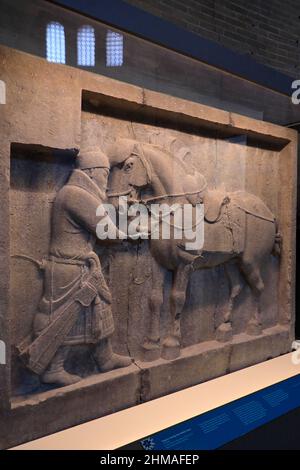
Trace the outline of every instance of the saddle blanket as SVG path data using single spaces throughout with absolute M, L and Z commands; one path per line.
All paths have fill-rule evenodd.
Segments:
M 208 252 L 217 252 L 238 254 L 244 251 L 246 222 L 246 212 L 230 202 L 223 207 L 220 219 L 216 222 L 212 223 L 205 221 L 204 230 L 204 242 L 203 251 Z

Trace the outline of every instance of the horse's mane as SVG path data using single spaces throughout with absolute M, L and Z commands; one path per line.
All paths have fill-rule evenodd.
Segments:
M 154 150 L 159 153 L 162 154 L 162 158 L 167 155 L 172 162 L 172 164 L 175 163 L 177 168 L 181 171 L 183 175 L 190 174 L 191 172 L 189 167 L 179 158 L 168 150 L 161 146 L 155 144 L 147 143 L 142 143 L 142 145 L 149 149 L 151 155 L 151 150 L 153 151 Z

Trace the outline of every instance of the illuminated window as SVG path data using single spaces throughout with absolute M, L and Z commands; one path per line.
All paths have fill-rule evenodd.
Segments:
M 83 26 L 78 30 L 77 37 L 77 64 L 80 66 L 95 66 L 95 35 L 94 28 L 90 26 Z
M 115 67 L 123 65 L 123 35 L 112 31 L 108 31 L 106 38 L 106 67 Z
M 46 40 L 46 44 L 47 48 L 46 53 L 47 60 L 50 62 L 65 64 L 66 60 L 65 41 L 65 34 L 63 25 L 57 22 L 50 22 L 47 26 Z

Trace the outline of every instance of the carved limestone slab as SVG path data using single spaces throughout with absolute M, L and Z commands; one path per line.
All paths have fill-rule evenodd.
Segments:
M 1 273 L 0 280 L 0 448 L 6 448 L 147 401 L 288 352 L 294 338 L 295 245 L 297 136 L 292 130 L 143 89 L 107 78 L 43 60 L 5 47 L 0 47 L 1 78 L 6 86 L 6 104 L 1 105 L 0 180 L 1 199 L 0 250 Z M 118 203 L 126 196 L 126 214 L 139 203 L 145 212 L 143 233 L 149 236 L 148 221 L 153 221 L 159 236 L 121 238 L 132 220 L 132 214 L 124 227 L 121 222 L 125 206 Z M 110 203 L 116 210 L 116 220 L 110 219 L 110 228 L 118 234 L 117 240 L 101 240 L 98 235 L 99 207 Z M 181 227 L 177 214 L 187 205 L 191 211 L 189 230 L 196 238 L 201 233 L 204 243 L 187 248 L 188 232 L 176 239 L 174 230 Z M 168 239 L 160 237 L 166 217 L 172 233 Z M 165 215 L 155 213 L 157 204 L 165 204 Z M 200 205 L 204 211 L 202 219 L 195 218 Z

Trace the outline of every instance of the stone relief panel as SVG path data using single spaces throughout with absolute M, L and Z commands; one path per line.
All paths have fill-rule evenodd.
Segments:
M 3 108 L 0 154 L 1 217 L 0 338 L 6 345 L 6 364 L 0 364 L 0 448 L 7 448 L 165 395 L 288 352 L 294 339 L 295 248 L 297 137 L 294 131 L 152 91 L 58 64 L 3 47 L 0 51 L 8 99 Z M 175 229 L 177 208 L 170 209 L 170 204 L 191 205 L 191 228 L 198 226 L 195 207 L 204 202 L 204 246 L 187 252 L 184 238 L 173 240 L 137 239 L 102 241 L 94 236 L 99 219 L 95 210 L 105 199 L 116 206 L 120 192 L 128 196 L 130 209 L 137 202 L 141 202 L 149 219 L 153 201 L 167 202 L 171 226 Z M 116 230 L 124 230 L 120 225 L 122 206 L 114 222 Z M 161 229 L 161 219 L 154 216 L 157 228 Z
M 278 301 L 275 294 L 278 278 L 279 256 L 272 256 L 270 246 L 258 274 L 236 268 L 229 255 L 235 249 L 233 243 L 247 244 L 246 219 L 257 231 L 256 220 L 262 220 L 262 232 L 269 231 L 274 244 L 278 230 L 274 221 L 278 210 L 279 164 L 277 151 L 248 146 L 245 138 L 225 140 L 197 135 L 82 111 L 82 141 L 80 154 L 74 150 L 58 150 L 18 145 L 12 146 L 11 162 L 12 306 L 12 327 L 14 349 L 12 374 L 13 394 L 24 395 L 76 383 L 88 376 L 127 366 L 136 360 L 147 364 L 159 359 L 172 360 L 180 356 L 180 350 L 201 344 L 209 346 L 216 341 L 226 344 L 239 334 L 259 335 L 278 324 Z M 123 138 L 149 149 L 159 149 L 162 157 L 169 155 L 168 179 L 176 181 L 176 162 L 180 162 L 188 172 L 186 192 L 193 192 L 193 176 L 200 175 L 199 185 L 206 180 L 208 195 L 203 203 L 207 206 L 203 251 L 209 256 L 187 274 L 175 316 L 180 314 L 180 334 L 174 330 L 175 317 L 172 311 L 172 285 L 174 298 L 179 291 L 174 292 L 174 270 L 161 261 L 158 246 L 158 256 L 153 255 L 150 240 L 126 241 L 111 244 L 89 239 L 95 225 L 96 206 L 125 184 L 124 178 L 116 185 L 113 149 Z M 68 319 L 64 309 L 67 305 L 71 319 L 73 306 L 67 304 L 89 279 L 91 272 L 86 266 L 89 255 L 102 263 L 95 271 L 101 277 L 104 288 L 103 296 L 80 301 L 82 313 L 72 313 L 82 318 L 75 322 L 64 320 L 51 328 L 51 322 L 57 313 Z M 247 213 L 238 209 L 230 215 L 236 226 L 228 230 L 225 219 L 216 220 L 225 198 L 242 190 L 257 197 Z M 64 328 L 70 329 L 53 348 L 52 353 L 47 352 L 52 338 Z M 95 336 L 95 302 L 102 333 Z M 154 194 L 150 185 L 141 187 L 140 196 Z M 209 255 L 219 253 L 226 258 L 210 260 Z M 258 300 L 256 294 L 261 279 L 264 283 Z M 162 173 L 167 170 L 163 163 L 154 170 Z M 260 243 L 253 234 L 253 245 Z M 237 203 L 246 204 L 241 195 Z M 96 165 L 100 171 L 97 181 Z M 126 160 L 126 149 L 121 164 Z M 265 206 L 258 207 L 261 200 Z M 257 321 L 257 307 L 260 313 Z

